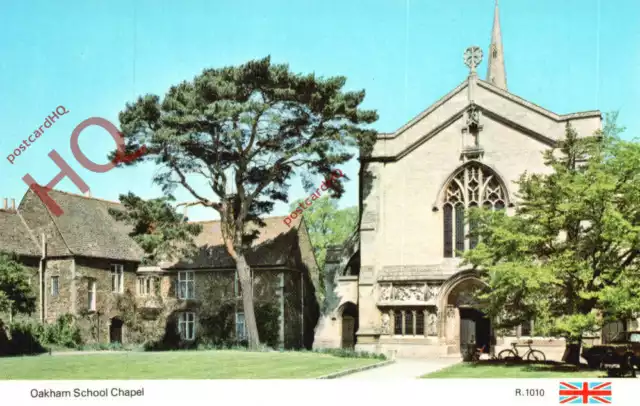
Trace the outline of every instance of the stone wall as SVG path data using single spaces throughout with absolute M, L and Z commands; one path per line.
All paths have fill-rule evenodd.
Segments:
M 62 259 L 58 260 L 47 260 L 46 265 L 46 270 L 44 273 L 44 293 L 46 306 L 45 317 L 45 322 L 53 322 L 60 316 L 64 314 L 71 313 L 72 309 L 72 302 L 74 281 L 72 275 L 73 259 Z M 52 277 L 58 277 L 58 296 L 52 296 Z
M 94 343 L 99 342 L 106 343 L 110 340 L 109 331 L 111 320 L 116 317 L 122 319 L 124 318 L 124 310 L 128 307 L 125 298 L 137 294 L 136 273 L 137 264 L 118 262 L 93 258 L 75 258 L 75 312 L 71 312 L 78 316 L 78 321 L 86 343 Z M 123 264 L 123 293 L 117 293 L 112 290 L 111 264 Z M 91 282 L 96 282 L 95 312 L 89 308 L 89 290 Z M 132 340 L 130 333 L 125 325 L 123 332 L 123 341 L 128 342 Z

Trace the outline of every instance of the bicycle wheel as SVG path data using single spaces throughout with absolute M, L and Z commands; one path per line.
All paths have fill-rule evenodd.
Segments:
M 515 360 L 519 357 L 518 356 L 513 350 L 509 349 L 505 349 L 499 353 L 497 358 L 500 360 Z
M 545 362 L 546 360 L 544 353 L 538 350 L 531 350 L 527 356 L 527 361 L 534 362 Z

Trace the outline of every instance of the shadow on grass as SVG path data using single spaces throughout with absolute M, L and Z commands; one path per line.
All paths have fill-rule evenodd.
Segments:
M 598 370 L 590 368 L 585 364 L 575 365 L 555 361 L 533 362 L 522 360 L 483 360 L 479 361 L 466 363 L 469 367 L 486 366 L 516 367 L 528 372 L 544 371 L 547 372 L 571 372 L 594 371 Z M 603 371 L 604 374 L 607 374 Z

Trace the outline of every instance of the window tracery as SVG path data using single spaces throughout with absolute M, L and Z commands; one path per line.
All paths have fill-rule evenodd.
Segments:
M 476 237 L 466 238 L 475 225 L 466 223 L 464 218 L 466 210 L 476 207 L 481 207 L 491 210 L 503 210 L 506 206 L 507 194 L 498 176 L 491 170 L 479 164 L 475 163 L 463 168 L 454 176 L 446 187 L 443 195 L 444 247 L 444 256 L 450 258 L 456 256 L 456 252 L 474 248 L 478 242 Z

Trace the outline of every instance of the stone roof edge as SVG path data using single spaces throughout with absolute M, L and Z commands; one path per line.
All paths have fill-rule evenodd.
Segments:
M 381 155 L 365 158 L 361 158 L 362 162 L 393 162 L 398 161 L 451 125 L 458 120 L 463 117 L 464 113 L 472 103 L 469 103 L 463 108 L 449 117 L 436 127 L 413 142 L 395 155 Z M 557 140 L 555 140 L 493 112 L 479 103 L 475 102 L 474 104 L 494 119 L 521 132 L 550 146 L 554 146 Z
M 602 113 L 598 110 L 593 110 L 571 113 L 560 115 L 544 108 L 521 97 L 507 91 L 499 88 L 488 82 L 481 79 L 477 80 L 478 85 L 515 103 L 535 111 L 557 122 L 569 121 L 570 119 L 583 118 L 602 117 Z
M 379 133 L 377 139 L 378 140 L 387 140 L 396 138 L 414 125 L 426 116 L 445 103 L 454 96 L 468 86 L 468 80 L 466 79 L 452 90 L 443 96 L 413 118 L 411 120 L 395 131 L 391 133 Z
M 31 241 L 33 242 L 36 249 L 37 250 L 35 251 L 40 253 L 41 254 L 37 256 L 42 256 L 42 248 L 38 243 L 38 241 L 30 227 L 28 225 L 18 209 L 16 207 L 16 214 L 20 219 L 21 221 L 28 233 Z
M 74 256 L 76 255 L 71 249 L 59 227 L 57 222 L 56 222 L 54 217 L 51 213 L 49 207 L 36 195 L 40 204 L 44 206 L 46 212 L 50 218 L 54 226 L 56 231 L 59 235 L 67 251 L 70 255 Z M 23 202 L 28 193 L 36 193 L 29 187 L 23 196 L 21 203 Z M 56 191 L 58 190 L 52 189 L 50 191 Z M 19 203 L 18 208 L 21 207 Z
M 157 272 L 170 273 L 182 271 L 205 272 L 219 272 L 236 271 L 236 267 L 182 267 L 178 268 L 166 267 L 147 267 L 150 268 L 157 268 L 161 270 Z M 251 270 L 282 270 L 296 272 L 302 272 L 298 269 L 292 268 L 285 264 L 280 265 L 250 265 Z M 157 271 L 144 271 L 147 272 L 155 272 Z

